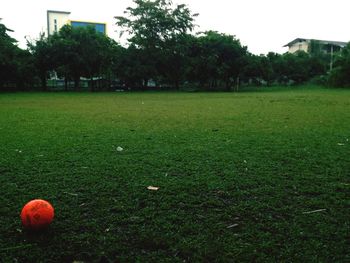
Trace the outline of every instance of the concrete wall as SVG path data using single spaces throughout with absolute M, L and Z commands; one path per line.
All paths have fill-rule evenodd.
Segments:
M 307 41 L 302 41 L 304 42 L 300 42 L 296 43 L 289 47 L 289 53 L 294 53 L 298 51 L 303 51 L 308 52 L 308 48 L 309 44 Z
M 62 26 L 69 23 L 69 13 L 57 12 L 52 11 L 48 11 L 47 15 L 48 23 L 48 34 L 50 35 L 57 31 L 59 31 Z

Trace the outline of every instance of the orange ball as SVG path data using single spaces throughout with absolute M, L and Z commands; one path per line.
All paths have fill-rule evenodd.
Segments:
M 45 228 L 50 225 L 53 220 L 54 216 L 54 209 L 52 205 L 48 202 L 44 200 L 39 199 L 35 199 L 27 203 L 23 208 L 21 212 L 21 218 L 23 226 L 28 229 L 37 230 Z

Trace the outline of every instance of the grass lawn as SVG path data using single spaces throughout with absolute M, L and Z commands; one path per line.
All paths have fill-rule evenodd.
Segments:
M 30 93 L 0 94 L 0 261 L 8 262 L 238 262 L 350 262 L 350 90 L 334 90 L 308 87 L 283 90 L 231 93 Z M 31 233 L 23 230 L 19 216 L 22 206 L 30 200 L 37 198 L 47 199 L 55 208 L 55 220 L 48 230 L 40 233 Z M 160 187 L 158 191 L 147 190 L 148 186 Z M 118 146 L 125 150 L 117 151 Z

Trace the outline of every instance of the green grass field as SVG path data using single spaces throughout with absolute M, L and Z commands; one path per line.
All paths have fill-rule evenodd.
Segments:
M 314 87 L 239 93 L 36 93 L 0 94 L 0 261 L 9 262 L 273 262 L 350 262 L 350 90 L 333 90 Z M 55 221 L 45 232 L 33 233 L 23 230 L 19 216 L 22 207 L 29 199 L 42 198 L 50 201 L 55 208 Z M 160 187 L 158 191 L 147 190 L 148 186 Z M 124 148 L 121 152 L 117 151 L 118 146 Z

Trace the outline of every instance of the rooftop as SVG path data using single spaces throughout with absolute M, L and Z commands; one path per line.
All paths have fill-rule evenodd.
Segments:
M 292 41 L 282 47 L 288 47 L 296 43 L 301 42 L 309 42 L 313 40 L 315 41 L 319 41 L 322 44 L 327 45 L 331 45 L 335 46 L 344 47 L 347 45 L 347 42 L 335 41 L 325 40 L 309 39 L 301 38 L 297 38 Z
M 47 13 L 56 13 L 65 14 L 69 14 L 72 12 L 63 11 L 49 10 L 47 10 Z

